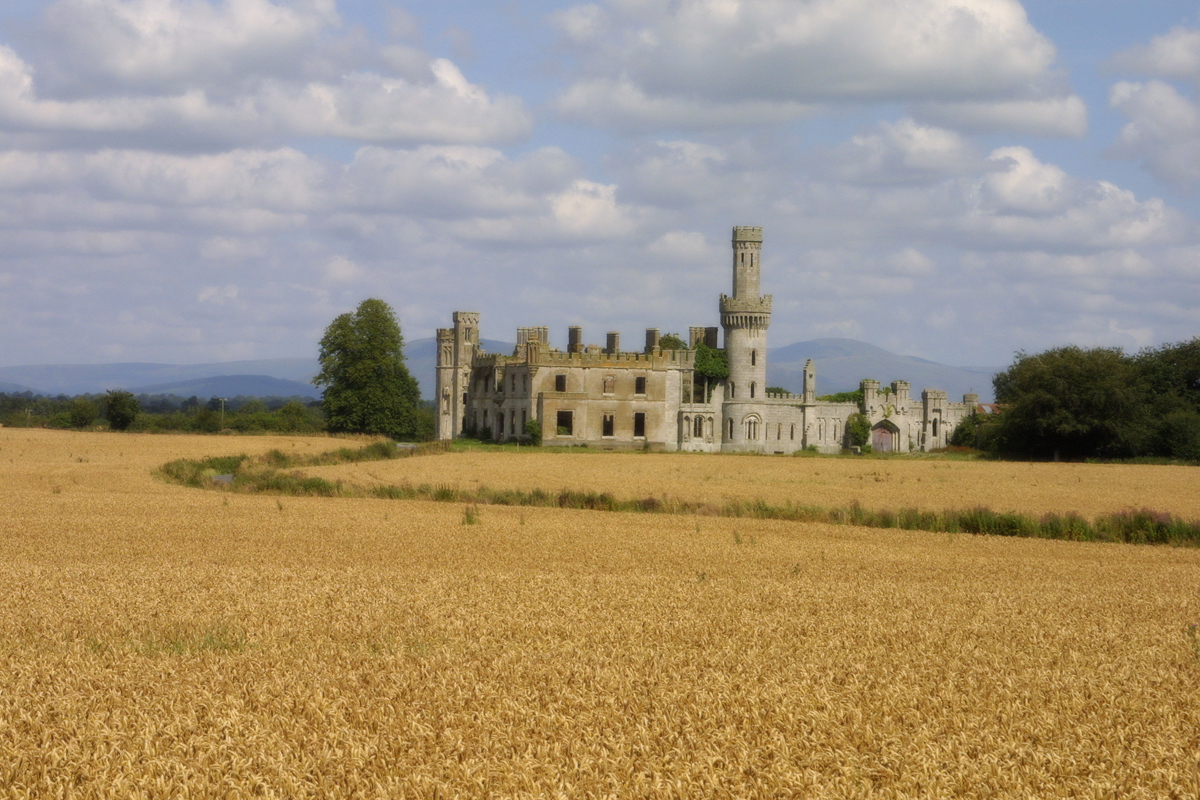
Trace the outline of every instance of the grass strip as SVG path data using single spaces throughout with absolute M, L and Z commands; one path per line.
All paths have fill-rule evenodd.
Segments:
M 256 459 L 245 455 L 168 462 L 159 471 L 166 480 L 188 486 L 257 494 L 419 500 L 477 505 L 544 507 L 612 512 L 653 513 L 778 520 L 941 532 L 1143 544 L 1200 545 L 1200 521 L 1190 521 L 1150 509 L 1127 510 L 1088 519 L 1074 513 L 1048 513 L 1040 517 L 1013 512 L 998 512 L 985 507 L 931 511 L 913 508 L 872 510 L 857 504 L 835 508 L 793 504 L 771 504 L 761 499 L 739 500 L 720 504 L 654 497 L 623 499 L 609 493 L 574 490 L 459 488 L 454 486 L 404 483 L 365 487 L 284 470 L 300 466 L 313 466 L 399 458 L 449 452 L 448 442 L 435 442 L 401 448 L 390 442 L 377 442 L 358 449 L 344 448 L 314 456 L 296 457 L 274 450 Z

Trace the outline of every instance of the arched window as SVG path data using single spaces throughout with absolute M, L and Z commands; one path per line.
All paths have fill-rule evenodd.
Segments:
M 932 435 L 935 439 L 938 435 L 938 420 L 939 419 L 935 418 L 932 423 Z
M 746 426 L 746 439 L 751 441 L 757 439 L 759 419 L 753 417 L 746 420 L 745 424 Z

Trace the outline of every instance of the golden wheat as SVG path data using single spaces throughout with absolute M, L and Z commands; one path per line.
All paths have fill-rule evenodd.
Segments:
M 482 506 L 475 525 L 453 504 L 358 499 L 269 497 L 191 490 L 153 479 L 151 469 L 171 458 L 335 446 L 332 440 L 95 435 L 0 429 L 0 592 L 0 797 L 629 797 L 1195 797 L 1200 731 L 1200 669 L 1185 630 L 1200 619 L 1200 550 L 873 530 L 778 522 Z M 678 478 L 670 471 L 770 465 L 832 470 L 826 460 L 626 456 L 619 462 L 636 483 L 659 470 L 662 490 Z M 513 456 L 487 457 L 502 470 L 550 489 L 609 462 L 590 454 L 539 462 Z M 440 469 L 438 456 L 361 467 Z M 1152 506 L 1175 509 L 1169 486 L 1162 486 Z M 1142 468 L 1121 468 L 1110 492 Z M 899 471 L 909 465 L 884 462 L 862 468 Z
M 411 482 L 464 488 L 576 490 L 608 492 L 622 499 L 654 497 L 717 503 L 758 498 L 770 503 L 841 507 L 857 502 L 870 509 L 916 508 L 935 511 L 979 507 L 1033 514 L 1074 512 L 1089 517 L 1143 506 L 1189 519 L 1200 519 L 1200 481 L 1195 468 L 1179 466 L 990 462 L 923 459 L 900 460 L 750 456 L 745 455 L 534 452 L 460 452 L 432 458 L 341 465 L 305 470 L 310 474 L 365 485 Z

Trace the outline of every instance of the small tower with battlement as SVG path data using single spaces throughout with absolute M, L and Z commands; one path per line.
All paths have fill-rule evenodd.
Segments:
M 466 395 L 468 391 L 472 359 L 479 343 L 479 312 L 456 311 L 453 315 L 454 327 L 437 329 L 436 420 L 437 439 L 451 439 L 461 434 L 464 427 Z
M 767 332 L 770 320 L 772 299 L 771 295 L 760 295 L 762 227 L 734 227 L 732 238 L 733 260 L 733 292 L 731 296 L 721 295 L 719 305 L 729 372 L 723 406 L 725 410 L 724 441 L 732 449 L 753 448 L 758 444 L 752 440 L 758 436 L 758 426 L 743 418 L 752 413 L 744 404 L 759 402 L 765 397 Z

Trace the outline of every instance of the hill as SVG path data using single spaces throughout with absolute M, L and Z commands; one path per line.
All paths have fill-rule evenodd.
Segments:
M 296 396 L 320 397 L 320 392 L 309 382 L 319 369 L 316 358 L 286 358 L 187 365 L 128 363 L 88 365 L 41 365 L 0 367 L 0 391 L 16 392 L 30 390 L 45 394 L 99 393 L 112 388 L 127 388 L 136 392 L 172 394 L 185 397 Z M 823 338 L 793 344 L 768 350 L 768 383 L 799 393 L 802 387 L 804 362 L 811 357 L 816 362 L 818 393 L 824 394 L 857 389 L 861 378 L 875 378 L 885 385 L 898 378 L 911 382 L 915 397 L 925 388 L 944 389 L 954 401 L 971 390 L 978 393 L 982 402 L 992 401 L 991 376 L 997 369 L 989 367 L 956 367 L 914 357 L 897 355 L 879 347 L 851 339 Z M 432 337 L 407 341 L 405 351 L 411 373 L 418 379 L 423 397 L 431 400 L 435 394 L 436 340 Z M 483 338 L 480 342 L 488 352 L 512 353 L 515 343 Z

